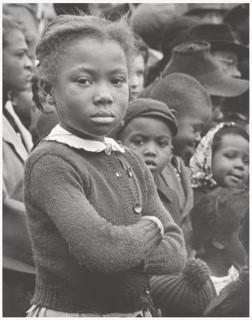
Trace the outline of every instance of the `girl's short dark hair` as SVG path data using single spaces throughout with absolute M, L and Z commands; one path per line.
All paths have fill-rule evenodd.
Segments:
M 241 220 L 249 208 L 249 195 L 246 190 L 242 190 L 218 187 L 203 196 L 190 212 L 193 232 L 192 233 L 192 244 L 195 250 L 199 252 L 202 250 L 207 250 L 211 245 L 211 240 L 215 237 L 219 239 L 225 239 L 225 237 L 231 234 L 240 224 Z
M 233 124 L 235 125 L 230 125 L 222 127 L 220 130 L 218 130 L 214 136 L 212 146 L 212 153 L 214 154 L 219 148 L 220 147 L 223 136 L 227 135 L 228 134 L 237 135 L 242 137 L 248 141 L 249 141 L 249 136 L 247 132 L 241 127 L 237 125 Z
M 7 44 L 7 38 L 10 32 L 11 32 L 14 30 L 18 30 L 24 33 L 24 29 L 21 23 L 14 18 L 14 17 L 4 14 L 3 15 L 2 20 L 3 34 L 2 32 L 3 38 L 3 48 L 5 48 Z
M 95 16 L 77 15 L 60 15 L 53 20 L 52 22 L 48 24 L 37 47 L 36 52 L 39 63 L 37 70 L 37 74 L 38 78 L 48 81 L 49 83 L 54 79 L 59 61 L 60 61 L 60 56 L 64 54 L 64 50 L 69 44 L 75 40 L 86 38 L 91 38 L 103 41 L 106 40 L 111 40 L 117 42 L 124 51 L 127 61 L 129 72 L 131 69 L 132 60 L 134 57 L 134 36 L 129 27 L 125 19 L 114 22 Z

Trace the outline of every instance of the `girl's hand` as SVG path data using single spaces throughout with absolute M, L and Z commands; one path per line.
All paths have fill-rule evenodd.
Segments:
M 159 245 L 162 240 L 163 237 L 161 228 L 158 225 L 158 224 L 151 219 L 146 218 L 148 217 L 143 217 L 136 225 L 143 233 L 144 250 L 144 254 L 145 256 L 149 255 L 152 251 L 154 249 Z

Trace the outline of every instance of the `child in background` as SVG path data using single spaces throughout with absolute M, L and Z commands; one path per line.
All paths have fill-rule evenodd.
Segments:
M 201 135 L 205 125 L 206 125 L 211 118 L 212 112 L 212 104 L 209 96 L 205 88 L 194 78 L 188 75 L 181 73 L 173 73 L 156 82 L 153 86 L 149 95 L 150 98 L 160 100 L 167 104 L 170 108 L 174 110 L 178 125 L 178 131 L 173 140 L 174 150 L 173 149 L 174 155 L 182 158 L 186 166 L 189 166 L 189 161 L 195 151 L 198 144 L 201 139 Z
M 117 137 L 122 143 L 124 145 L 135 151 L 141 157 L 152 173 L 160 198 L 165 206 L 171 214 L 174 220 L 177 224 L 181 224 L 181 216 L 177 194 L 170 188 L 169 183 L 162 175 L 162 171 L 169 162 L 172 155 L 172 140 L 177 131 L 177 124 L 175 116 L 165 103 L 148 98 L 139 98 L 130 103 L 122 125 L 118 130 Z
M 237 281 L 232 282 L 228 285 L 221 291 L 220 295 L 211 301 L 211 302 L 204 312 L 204 316 L 209 317 L 249 317 L 249 264 L 248 266 L 249 258 L 249 209 L 242 220 L 241 227 L 239 237 L 241 242 L 243 246 L 246 251 L 246 258 L 247 262 L 245 268 L 241 272 Z
M 132 71 L 129 80 L 130 95 L 129 99 L 132 100 L 136 99 L 142 91 L 144 87 L 146 69 L 147 65 L 148 57 L 148 47 L 146 43 L 142 40 L 140 36 L 136 35 L 135 36 L 135 50 L 136 50 L 134 59 L 132 65 Z
M 195 150 L 201 138 L 201 134 L 207 122 L 211 119 L 212 111 L 212 106 L 210 98 L 204 87 L 195 79 L 188 75 L 180 73 L 173 73 L 161 79 L 154 83 L 148 97 L 154 99 L 161 101 L 167 104 L 169 108 L 174 109 L 178 128 L 177 133 L 173 138 L 173 155 L 162 173 L 166 180 L 169 181 L 169 185 L 177 194 L 179 201 L 182 222 L 181 226 L 184 232 L 186 242 L 189 246 L 191 229 L 189 213 L 193 205 L 193 192 L 190 179 L 188 166 L 189 161 Z
M 191 175 L 192 185 L 194 189 L 194 200 L 196 204 L 204 193 L 205 194 L 217 186 L 226 187 L 244 188 L 247 189 L 249 181 L 249 137 L 247 132 L 242 128 L 232 123 L 220 123 L 217 127 L 210 130 L 202 139 L 195 153 L 190 162 Z
M 217 294 L 229 283 L 238 279 L 239 271 L 245 266 L 245 251 L 239 239 L 240 223 L 249 207 L 249 197 L 248 193 L 242 190 L 224 188 L 218 187 L 202 197 L 200 201 L 194 206 L 190 214 L 193 230 L 192 244 L 196 252 L 196 256 L 207 263 L 211 271 L 211 278 L 215 286 Z
M 3 172 L 2 181 L 2 201 L 3 218 L 2 222 L 3 240 L 3 317 L 24 317 L 31 297 L 34 285 L 35 273 L 32 254 L 31 245 L 26 224 L 26 214 L 23 197 L 24 164 L 32 147 L 32 141 L 30 133 L 23 125 L 10 100 L 10 92 L 20 92 L 29 89 L 31 85 L 32 67 L 32 62 L 29 56 L 29 51 L 22 26 L 11 16 L 3 15 L 3 32 L 2 65 L 3 69 L 2 115 L 2 168 Z
M 136 316 L 147 316 L 152 305 L 148 288 L 150 274 L 160 274 L 178 272 L 183 268 L 185 261 L 185 251 L 182 233 L 162 204 L 157 194 L 151 173 L 139 157 L 106 136 L 119 125 L 126 113 L 129 95 L 128 79 L 131 66 L 133 47 L 133 38 L 125 22 L 111 22 L 97 17 L 61 15 L 48 25 L 37 48 L 37 57 L 40 63 L 37 69 L 39 90 L 47 97 L 47 101 L 54 105 L 60 122 L 32 153 L 27 162 L 25 174 L 25 200 L 37 271 L 35 291 L 28 316 Z

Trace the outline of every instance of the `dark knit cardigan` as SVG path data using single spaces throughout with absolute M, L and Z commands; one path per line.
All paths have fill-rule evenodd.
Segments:
M 32 240 L 34 258 L 37 271 L 35 292 L 31 303 L 53 309 L 68 312 L 97 312 L 101 313 L 120 312 L 132 312 L 144 308 L 145 299 L 150 274 L 159 274 L 179 272 L 184 268 L 186 255 L 182 233 L 160 201 L 150 172 L 136 155 L 128 150 L 124 153 L 114 152 L 109 156 L 105 152 L 95 153 L 72 148 L 56 142 L 43 142 L 33 151 L 26 164 L 25 175 L 25 203 L 27 210 L 29 228 Z M 161 243 L 145 258 L 144 253 L 144 229 L 136 223 L 142 215 L 153 215 L 161 220 L 165 229 L 165 235 Z M 139 214 L 139 205 L 144 209 Z

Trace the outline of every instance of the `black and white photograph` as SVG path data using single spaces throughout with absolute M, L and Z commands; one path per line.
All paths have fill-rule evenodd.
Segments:
M 250 147 L 249 54 L 250 2 L 144 2 L 140 3 L 50 2 L 14 2 L 3 1 L 1 5 L 2 35 L 2 307 L 2 318 L 48 317 L 119 318 L 149 317 L 174 318 L 250 318 L 249 269 L 249 238 L 250 220 L 249 195 Z

